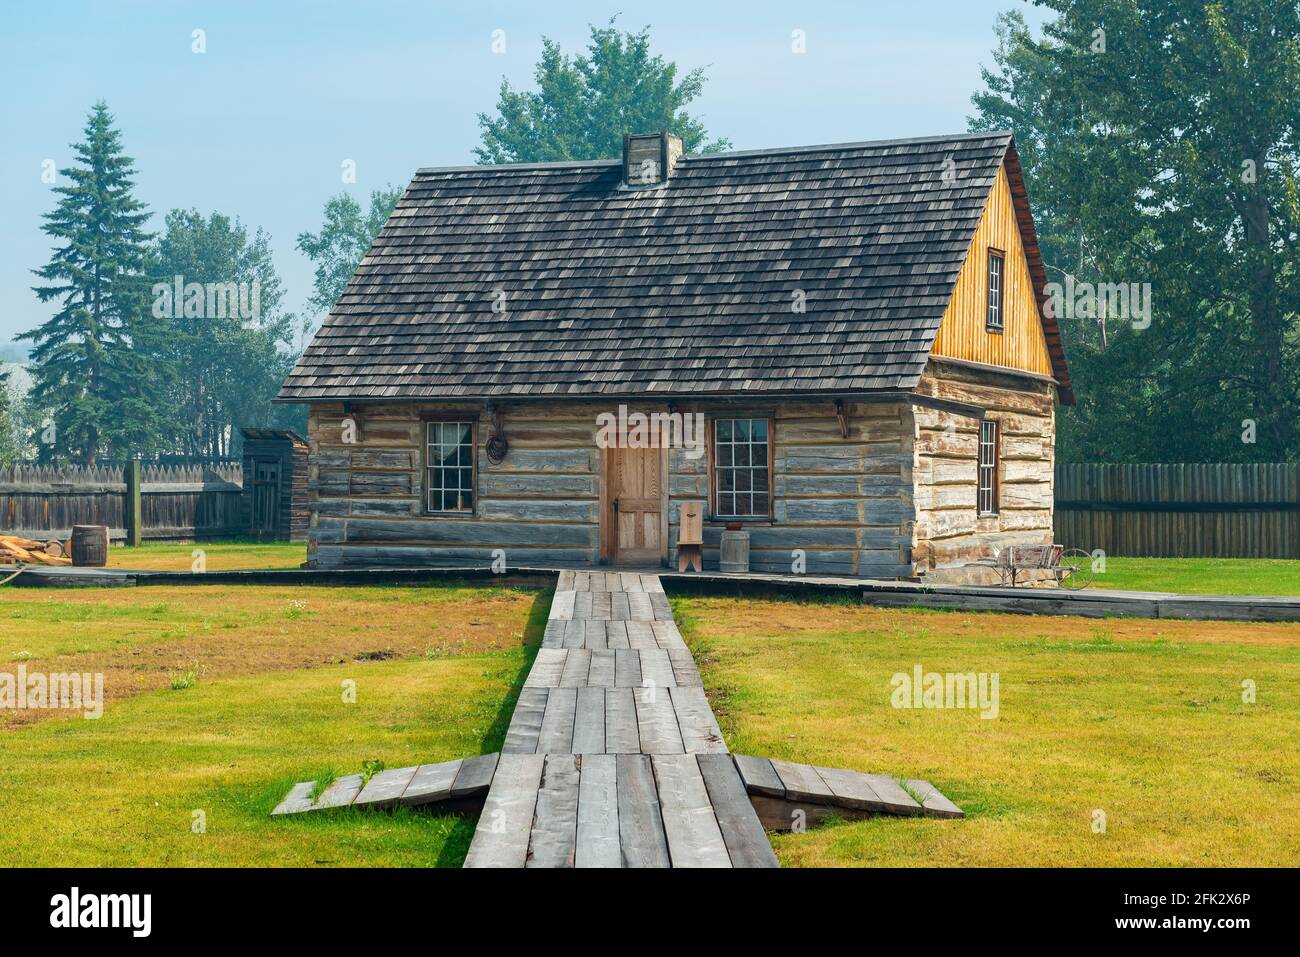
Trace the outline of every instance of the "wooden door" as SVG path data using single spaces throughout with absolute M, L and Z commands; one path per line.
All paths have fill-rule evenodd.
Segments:
M 278 534 L 280 501 L 280 462 L 255 461 L 254 466 L 253 486 L 252 533 L 258 540 L 275 538 Z
M 635 563 L 659 564 L 665 552 L 664 529 L 665 506 L 664 463 L 663 450 L 655 448 L 609 448 L 604 451 L 606 463 L 605 513 L 602 518 L 604 538 L 607 545 L 607 555 L 613 561 L 626 564 Z

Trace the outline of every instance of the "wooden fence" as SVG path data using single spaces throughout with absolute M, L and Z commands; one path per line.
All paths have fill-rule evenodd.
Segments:
M 242 463 L 225 461 L 202 464 L 158 465 L 133 463 L 89 467 L 24 465 L 0 468 L 0 527 L 5 532 L 35 539 L 68 538 L 74 524 L 108 525 L 112 539 L 130 539 L 134 530 L 139 538 L 157 540 L 236 536 L 241 530 Z
M 1089 550 L 1100 549 L 1111 555 L 1149 557 L 1207 557 L 1300 558 L 1300 464 L 1058 464 L 1055 473 L 1055 540 L 1060 543 Z

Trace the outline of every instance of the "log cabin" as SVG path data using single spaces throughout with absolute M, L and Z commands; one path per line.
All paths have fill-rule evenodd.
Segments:
M 1013 135 L 984 132 L 942 137 L 691 155 L 672 134 L 628 135 L 619 160 L 420 169 L 277 397 L 309 405 L 309 563 L 317 567 L 484 565 L 503 555 L 508 565 L 659 565 L 674 562 L 682 504 L 704 503 L 704 566 L 715 568 L 724 527 L 748 531 L 752 571 L 974 582 L 990 572 L 966 564 L 1010 544 L 1051 542 L 1055 404 L 1074 401 L 1059 329 L 1043 294 L 1046 282 Z M 604 423 L 641 421 L 682 424 L 680 441 L 601 441 Z

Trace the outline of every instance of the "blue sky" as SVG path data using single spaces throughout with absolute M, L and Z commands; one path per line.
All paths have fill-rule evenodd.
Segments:
M 46 158 L 64 166 L 93 101 L 107 99 L 137 166 L 137 195 L 153 209 L 155 230 L 166 210 L 179 206 L 226 213 L 269 232 L 290 308 L 301 313 L 312 281 L 311 265 L 293 246 L 298 232 L 318 229 L 325 199 L 345 189 L 364 197 L 374 188 L 407 182 L 416 167 L 471 162 L 478 139 L 477 112 L 492 112 L 503 75 L 517 86 L 529 86 L 544 35 L 571 52 L 584 47 L 590 22 L 602 24 L 616 14 L 625 30 L 651 25 L 655 50 L 684 69 L 705 66 L 710 81 L 693 107 L 713 135 L 727 136 L 738 150 L 964 131 L 981 64 L 990 64 L 998 11 L 1018 7 L 1036 25 L 1041 12 L 1018 0 L 913 0 L 909 2 L 764 2 L 550 0 L 546 3 L 322 0 L 259 2 L 77 2 L 6 4 L 0 26 L 0 72 L 7 95 L 0 99 L 0 345 L 52 313 L 31 294 L 32 269 L 48 260 L 50 245 L 39 226 L 55 199 L 39 174 Z M 357 184 L 341 183 L 341 162 L 356 160 Z M 193 30 L 205 30 L 207 53 L 191 52 Z M 807 53 L 791 53 L 791 32 L 805 32 Z M 505 54 L 491 52 L 493 30 L 505 30 Z

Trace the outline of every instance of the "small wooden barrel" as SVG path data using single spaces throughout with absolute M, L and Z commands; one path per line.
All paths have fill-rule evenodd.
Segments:
M 75 525 L 72 530 L 71 542 L 72 562 L 74 566 L 101 567 L 107 565 L 109 541 L 107 526 L 97 525 Z

